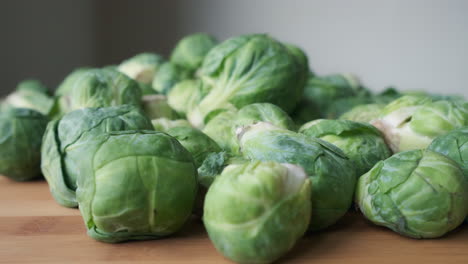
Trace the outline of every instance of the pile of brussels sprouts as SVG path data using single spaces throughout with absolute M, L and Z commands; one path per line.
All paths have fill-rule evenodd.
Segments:
M 240 263 L 269 263 L 284 255 L 301 237 L 334 225 L 355 205 L 369 221 L 413 238 L 437 238 L 458 227 L 468 215 L 468 103 L 463 97 L 435 95 L 423 92 L 401 92 L 392 87 L 376 94 L 364 87 L 356 77 L 347 74 L 317 75 L 311 71 L 307 57 L 300 48 L 262 34 L 243 35 L 220 42 L 208 34 L 192 34 L 179 41 L 168 59 L 154 53 L 142 53 L 115 65 L 98 68 L 79 68 L 69 74 L 52 95 L 40 81 L 22 81 L 15 91 L 2 100 L 0 116 L 0 173 L 14 180 L 25 181 L 45 177 L 55 200 L 62 206 L 79 208 L 89 235 L 96 240 L 113 243 L 131 240 L 158 239 L 175 233 L 197 216 L 201 218 L 214 245 L 225 257 Z

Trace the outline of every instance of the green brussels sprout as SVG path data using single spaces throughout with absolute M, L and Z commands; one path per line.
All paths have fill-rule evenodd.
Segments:
M 464 102 L 465 100 L 464 96 L 458 95 L 451 95 L 443 94 L 445 95 L 439 94 L 429 93 L 429 92 L 418 90 L 409 90 L 411 91 L 406 91 L 402 92 L 402 95 L 418 96 L 431 98 L 433 101 L 446 100 L 451 101 Z
M 310 77 L 305 88 L 304 95 L 305 97 L 311 104 L 316 105 L 322 116 L 325 116 L 329 105 L 335 100 L 339 98 L 346 98 L 357 95 L 362 88 L 362 86 L 359 80 L 356 76 L 349 74 L 333 74 L 331 75 Z
M 152 125 L 154 130 L 162 132 L 167 132 L 170 128 L 179 127 L 191 127 L 191 125 L 187 120 L 183 119 L 169 120 L 171 119 L 165 118 L 157 118 L 159 119 L 155 119 L 151 120 Z
M 176 111 L 181 115 L 185 116 L 189 110 L 194 109 L 200 101 L 201 101 L 205 94 L 203 83 L 199 80 L 183 80 L 175 85 L 167 94 L 168 104 Z
M 385 159 L 391 156 L 391 153 L 379 131 L 370 124 L 361 123 L 344 120 L 328 120 L 321 119 L 305 123 L 299 130 L 299 132 L 308 136 L 319 138 L 325 141 L 329 142 L 338 147 L 344 152 L 353 163 L 356 169 L 356 175 L 359 176 L 365 173 L 373 167 L 377 162 Z
M 64 86 L 60 86 L 58 93 L 55 94 L 59 96 L 57 110 L 59 116 L 74 110 L 83 108 L 115 106 L 125 104 L 136 105 L 140 105 L 141 95 L 141 91 L 137 82 L 131 79 L 124 74 L 113 70 L 105 69 L 86 69 L 73 72 L 64 82 Z
M 339 98 L 332 102 L 328 107 L 325 115 L 327 119 L 335 119 L 342 115 L 343 114 L 357 106 L 364 105 L 368 104 L 372 102 L 372 98 L 366 95 L 367 96 L 363 96 L 359 95 L 361 96 L 354 96 L 347 98 Z
M 356 76 L 349 74 L 336 74 L 324 76 L 317 76 L 310 71 L 307 81 L 302 99 L 294 111 L 291 116 L 299 126 L 309 121 L 321 118 L 335 118 L 342 113 L 359 104 L 367 103 L 370 99 L 370 92 L 362 86 L 359 80 Z
M 356 200 L 365 217 L 377 225 L 384 226 L 402 235 L 414 238 L 434 238 L 439 237 L 454 229 L 463 222 L 468 213 L 468 179 L 455 162 L 442 155 L 431 151 L 413 150 L 399 153 L 385 160 L 378 163 L 367 173 L 359 178 L 356 193 Z
M 237 133 L 242 153 L 245 158 L 264 161 L 286 162 L 302 166 L 309 176 L 312 182 L 312 204 L 313 210 L 311 223 L 309 228 L 312 230 L 318 230 L 323 229 L 333 224 L 345 214 L 351 205 L 356 181 L 355 168 L 352 163 L 340 149 L 333 145 L 325 141 L 276 127 L 264 122 L 261 122 L 254 125 L 248 126 L 238 130 Z
M 223 151 L 221 152 L 213 152 L 208 154 L 201 165 L 197 168 L 198 180 L 199 184 L 207 189 L 211 186 L 215 178 L 217 178 L 221 173 L 229 164 L 230 155 L 227 152 Z
M 307 56 L 303 50 L 299 47 L 293 44 L 288 43 L 284 43 L 285 46 L 292 55 L 293 55 L 295 60 L 298 65 L 301 65 L 303 72 L 301 73 L 299 77 L 302 78 L 296 82 L 300 83 L 304 87 L 300 90 L 302 94 L 304 92 L 304 88 L 307 83 L 310 76 L 314 76 L 314 74 L 310 68 L 309 65 L 309 61 Z M 298 99 L 297 98 L 296 104 L 287 112 L 292 112 L 297 106 L 297 105 L 301 100 L 302 95 L 301 97 L 300 95 Z
M 139 131 L 123 131 L 106 133 L 104 139 L 96 148 L 88 150 L 84 155 L 92 156 L 91 174 L 77 179 L 77 199 L 89 236 L 100 241 L 114 243 L 129 240 L 142 240 L 159 238 L 170 235 L 179 230 L 191 215 L 197 191 L 196 169 L 190 154 L 176 139 L 164 133 L 154 131 L 143 130 Z
M 141 53 L 130 58 L 122 62 L 117 68 L 118 71 L 125 74 L 129 77 L 141 83 L 146 84 L 151 84 L 155 75 L 158 70 L 160 66 L 164 61 L 163 57 L 157 54 L 153 53 Z
M 287 113 L 277 106 L 269 103 L 257 103 L 249 105 L 242 108 L 238 111 L 228 111 L 220 113 L 207 123 L 206 127 L 202 131 L 215 140 L 221 147 L 223 149 L 234 155 L 239 154 L 239 146 L 236 137 L 236 128 L 253 124 L 260 121 L 267 122 L 277 127 L 292 130 L 296 129 L 294 123 Z
M 283 164 L 271 162 L 260 162 L 256 161 L 238 165 L 231 165 L 225 168 L 222 174 L 215 181 L 208 191 L 205 201 L 203 221 L 209 236 L 217 250 L 226 257 L 238 263 L 270 263 L 278 259 L 293 247 L 297 240 L 306 232 L 311 216 L 311 182 L 302 168 L 291 164 Z
M 176 111 L 169 106 L 168 101 L 166 96 L 162 95 L 144 95 L 142 98 L 142 106 L 145 113 L 150 119 L 165 118 L 173 120 L 180 118 Z
M 78 68 L 72 71 L 61 83 L 57 88 L 55 92 L 55 96 L 60 96 L 65 95 L 70 93 L 70 91 L 74 89 L 75 82 L 79 79 L 81 79 L 83 75 L 83 73 L 87 71 L 92 69 L 93 68 L 85 67 L 81 67 L 83 68 Z
M 209 153 L 203 162 L 201 166 L 197 168 L 198 176 L 198 181 L 200 185 L 206 189 L 208 189 L 214 181 L 222 172 L 227 166 L 235 164 L 243 164 L 249 161 L 241 156 L 235 156 L 231 155 L 224 151 L 219 152 L 215 152 Z
M 348 111 L 342 114 L 339 118 L 339 119 L 344 120 L 348 120 L 352 121 L 359 122 L 369 123 L 379 117 L 381 112 L 384 107 L 384 105 L 378 104 L 364 104 L 362 105 L 358 105 L 352 108 Z
M 9 107 L 20 108 L 25 108 L 34 110 L 39 112 L 42 114 L 47 116 L 50 112 L 54 103 L 54 99 L 49 95 L 48 90 L 40 81 L 36 80 L 26 80 L 19 83 L 15 91 L 7 96 L 2 103 L 2 110 Z
M 0 174 L 16 181 L 26 181 L 41 177 L 40 170 L 40 163 L 41 157 L 40 153 L 42 138 L 48 122 L 48 118 L 39 112 L 30 109 L 20 108 L 10 108 L 0 112 L 0 129 L 1 133 L 0 144 Z
M 191 127 L 183 126 L 174 127 L 167 130 L 166 133 L 172 136 L 178 140 L 181 145 L 187 149 L 193 157 L 196 168 L 199 168 L 203 164 L 205 159 L 211 154 L 218 154 L 222 149 L 210 138 L 202 132 L 197 129 Z M 194 209 L 194 214 L 198 216 L 202 216 L 203 212 L 203 206 L 206 188 L 199 188 Z M 197 173 L 197 181 L 200 185 L 199 176 Z
M 211 138 L 224 150 L 230 153 L 238 154 L 238 146 L 233 127 L 234 125 L 234 121 L 237 116 L 237 111 L 225 111 L 220 113 L 210 120 L 207 124 L 202 131 Z
M 294 122 L 295 123 L 300 126 L 301 125 L 309 121 L 317 119 L 322 118 L 322 116 L 320 112 L 316 106 L 312 104 L 304 98 L 302 98 L 302 99 L 298 104 L 295 110 L 291 113 L 291 117 Z
M 160 67 L 158 71 L 155 75 L 152 84 L 153 89 L 157 92 L 165 95 L 168 94 L 175 84 L 184 80 L 191 78 L 192 73 L 185 68 L 173 63 L 169 62 L 164 62 Z
M 192 71 L 197 70 L 201 65 L 206 55 L 217 43 L 216 39 L 212 36 L 208 34 L 202 33 L 196 33 L 187 36 L 181 39 L 176 45 L 170 56 L 170 61 L 173 63 L 186 68 Z
M 73 111 L 65 115 L 60 119 L 52 121 L 48 124 L 44 137 L 44 141 L 42 147 L 42 171 L 49 185 L 50 190 L 55 200 L 60 204 L 67 207 L 75 207 L 78 205 L 75 192 L 77 187 L 77 179 L 80 177 L 88 177 L 92 172 L 92 155 L 88 155 L 89 151 L 96 150 L 103 141 L 103 134 L 112 131 L 116 131 L 142 129 L 152 129 L 151 121 L 137 108 L 126 104 L 121 106 L 101 108 L 86 108 Z
M 446 95 L 434 94 L 430 94 L 430 96 L 434 101 L 445 100 L 457 102 L 461 103 L 465 103 L 466 102 L 465 99 L 462 95 Z
M 164 60 L 160 55 L 152 53 L 142 53 L 124 61 L 119 65 L 109 65 L 101 68 L 120 72 L 126 75 L 137 82 L 143 95 L 158 94 L 152 87 L 152 81 L 159 67 L 164 61 Z
M 197 168 L 201 165 L 209 153 L 216 152 L 220 152 L 221 148 L 217 145 L 218 144 L 205 134 L 197 129 L 191 127 L 183 126 L 174 127 L 167 130 L 166 133 L 176 138 L 181 144 L 184 147 L 192 154 L 195 164 Z
M 294 57 L 297 61 L 298 64 L 304 65 L 308 65 L 309 63 L 308 58 L 304 51 L 296 45 L 288 43 L 284 43 L 284 46 L 288 49 L 290 53 L 294 55 Z M 309 77 L 309 73 L 310 75 L 314 75 L 314 73 L 309 69 L 308 69 L 308 73 L 304 75 L 301 75 L 302 78 L 304 78 L 304 84 L 306 83 Z
M 170 135 L 177 139 L 182 146 L 188 150 L 192 155 L 195 165 L 198 169 L 203 164 L 205 164 L 205 169 L 202 169 L 202 172 L 206 170 L 207 163 L 203 163 L 211 154 L 215 154 L 222 153 L 220 147 L 209 137 L 199 130 L 195 128 L 186 126 L 181 126 L 170 128 L 165 132 Z M 203 186 L 198 186 L 200 187 L 197 196 L 194 209 L 194 214 L 198 216 L 202 216 L 203 212 L 203 203 L 205 199 L 206 188 L 203 188 Z M 198 184 L 201 184 L 199 175 L 197 173 L 197 180 Z M 216 176 L 212 176 L 213 179 Z
M 202 163 L 197 170 L 197 179 L 199 186 L 199 190 L 196 204 L 195 209 L 195 215 L 201 216 L 203 213 L 203 207 L 206 193 L 209 188 L 215 179 L 221 174 L 225 167 L 229 165 L 236 164 L 242 164 L 248 161 L 242 157 L 238 156 L 233 156 L 224 151 L 219 152 L 211 152 L 207 154 Z
M 387 88 L 381 92 L 373 96 L 372 99 L 373 103 L 377 104 L 381 104 L 385 105 L 403 96 L 403 94 L 399 92 L 396 88 L 392 87 L 389 87 Z
M 203 127 L 207 122 L 206 117 L 214 110 L 240 108 L 249 104 L 261 102 L 268 102 L 277 105 L 287 112 L 292 111 L 302 95 L 305 77 L 308 72 L 308 65 L 303 63 L 304 59 L 298 58 L 297 50 L 283 44 L 266 35 L 255 34 L 253 35 L 245 35 L 229 39 L 213 48 L 206 56 L 200 71 L 200 76 L 204 83 L 211 88 L 208 93 L 195 108 L 188 113 L 188 119 L 195 127 Z
M 440 136 L 433 140 L 427 149 L 432 151 L 437 152 L 446 156 L 457 162 L 462 169 L 465 175 L 468 177 L 468 127 L 466 126 L 461 128 L 453 130 L 445 135 Z
M 22 81 L 17 85 L 16 89 L 20 91 L 34 91 L 39 92 L 44 94 L 48 94 L 49 92 L 48 88 L 44 85 L 41 81 L 33 79 L 31 79 Z
M 152 95 L 159 94 L 152 88 L 152 84 L 150 84 L 138 83 L 139 86 L 143 96 L 146 95 Z
M 294 123 L 287 113 L 277 106 L 269 103 L 254 103 L 246 106 L 240 109 L 237 113 L 235 121 L 236 126 L 243 126 L 252 124 L 259 121 L 267 122 L 281 128 L 292 130 L 296 129 Z
M 430 97 L 420 96 L 404 96 L 387 105 L 382 111 L 380 117 L 372 122 L 383 134 L 392 151 L 396 153 L 401 151 L 426 148 L 435 137 L 449 132 L 454 129 L 464 126 L 468 123 L 468 107 L 458 102 L 445 100 L 433 101 Z

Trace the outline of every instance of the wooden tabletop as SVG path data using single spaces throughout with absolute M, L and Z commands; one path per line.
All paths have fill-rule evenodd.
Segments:
M 192 221 L 177 235 L 162 240 L 108 244 L 95 241 L 86 235 L 85 228 L 78 210 L 64 208 L 55 203 L 50 194 L 45 180 L 23 183 L 16 183 L 1 176 L 0 183 L 0 263 L 183 263 L 230 263 L 219 254 L 210 242 L 201 222 L 196 220 Z M 468 263 L 468 225 L 463 226 L 441 239 L 427 240 L 415 240 L 400 236 L 386 229 L 369 224 L 359 213 L 349 213 L 338 224 L 326 231 L 308 235 L 299 241 L 295 248 L 278 262 L 281 263 L 345 263 L 350 264 L 379 263 L 426 263 Z

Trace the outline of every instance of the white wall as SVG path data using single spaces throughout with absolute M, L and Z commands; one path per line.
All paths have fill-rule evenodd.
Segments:
M 19 80 L 33 77 L 42 79 L 53 88 L 75 67 L 86 65 L 102 65 L 116 63 L 138 52 L 149 50 L 167 54 L 179 38 L 187 34 L 199 31 L 210 32 L 222 39 L 245 33 L 267 32 L 281 40 L 295 43 L 303 47 L 309 55 L 311 68 L 319 74 L 338 72 L 352 72 L 358 74 L 365 84 L 378 91 L 389 85 L 394 85 L 402 89 L 423 89 L 434 92 L 464 94 L 468 99 L 468 0 L 173 0 L 169 1 L 133 0 L 40 0 L 2 1 L 0 12 L 0 94 L 12 91 Z
M 282 40 L 295 43 L 303 47 L 309 55 L 311 68 L 319 74 L 338 72 L 352 72 L 358 74 L 365 84 L 378 91 L 389 85 L 394 85 L 402 89 L 423 89 L 434 92 L 463 94 L 468 98 L 468 0 L 379 0 L 287 0 L 199 0 L 197 1 L 185 1 L 186 7 L 177 19 L 182 20 L 183 33 L 202 31 L 214 33 L 222 39 L 235 35 L 253 32 L 266 32 Z

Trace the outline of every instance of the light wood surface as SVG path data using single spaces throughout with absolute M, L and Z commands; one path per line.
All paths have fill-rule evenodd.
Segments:
M 209 240 L 201 222 L 196 220 L 192 221 L 177 235 L 160 240 L 114 244 L 107 244 L 95 241 L 86 235 L 85 228 L 78 210 L 64 208 L 55 203 L 50 194 L 45 180 L 23 183 L 16 183 L 1 176 L 0 183 L 0 263 L 170 263 L 230 263 L 217 252 Z M 415 240 L 402 237 L 386 229 L 369 224 L 359 213 L 350 213 L 335 226 L 324 232 L 306 235 L 291 252 L 281 259 L 278 263 L 346 263 L 351 264 L 380 263 L 425 263 L 461 263 L 468 264 L 468 225 L 463 226 L 441 239 L 427 240 Z

